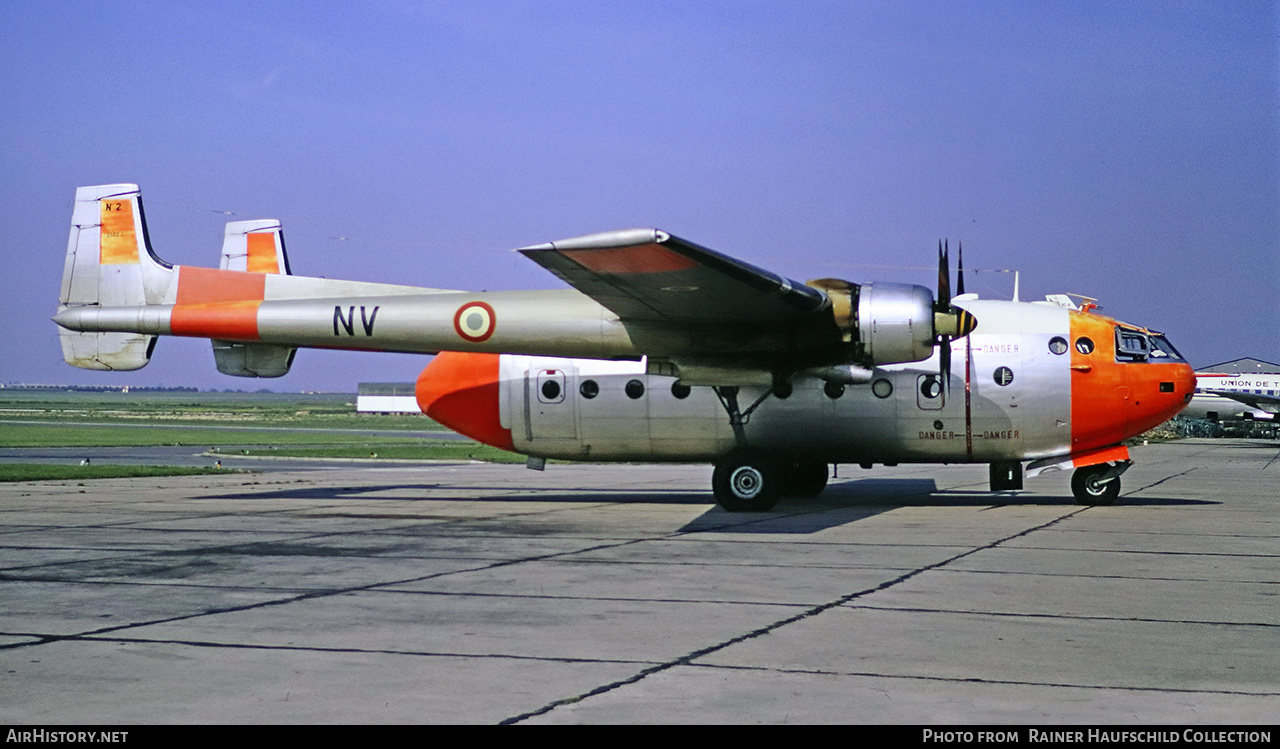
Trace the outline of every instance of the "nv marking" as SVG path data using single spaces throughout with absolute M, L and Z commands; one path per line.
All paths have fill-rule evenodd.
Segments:
M 348 336 L 355 336 L 355 305 L 349 306 L 345 317 L 341 306 L 335 304 L 333 320 L 333 332 L 335 336 L 340 336 L 340 326 Z M 360 320 L 365 336 L 370 338 L 373 334 L 374 324 L 380 305 L 374 306 L 369 313 L 364 305 L 360 305 Z

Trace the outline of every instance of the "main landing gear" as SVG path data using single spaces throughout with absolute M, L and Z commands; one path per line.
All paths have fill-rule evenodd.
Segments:
M 825 488 L 828 478 L 828 464 L 821 462 L 774 457 L 756 452 L 746 451 L 730 454 L 716 463 L 712 480 L 714 495 L 722 508 L 731 512 L 764 512 L 772 509 L 782 496 L 815 497 Z

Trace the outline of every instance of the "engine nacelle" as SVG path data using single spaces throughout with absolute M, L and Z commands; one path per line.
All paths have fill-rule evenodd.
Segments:
M 835 322 L 844 334 L 845 341 L 855 344 L 860 362 L 867 364 L 888 364 L 921 361 L 932 355 L 935 339 L 934 295 L 928 288 L 917 285 L 881 282 L 858 285 L 836 279 L 820 279 L 807 284 L 825 292 L 831 301 Z
M 874 364 L 881 364 L 919 361 L 929 358 L 933 352 L 935 336 L 934 325 L 933 293 L 924 286 L 893 283 L 872 283 L 861 286 L 858 303 L 858 339 L 862 343 L 865 357 Z

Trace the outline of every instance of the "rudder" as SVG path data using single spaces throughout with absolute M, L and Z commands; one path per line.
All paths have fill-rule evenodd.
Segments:
M 172 274 L 171 266 L 158 259 L 150 249 L 138 186 L 131 183 L 83 187 L 77 189 L 60 296 L 59 312 L 72 306 L 138 307 L 161 302 L 168 288 Z M 64 358 L 67 363 L 85 369 L 120 371 L 136 370 L 148 364 L 157 337 L 142 334 L 109 332 L 81 332 L 60 328 L 59 332 Z

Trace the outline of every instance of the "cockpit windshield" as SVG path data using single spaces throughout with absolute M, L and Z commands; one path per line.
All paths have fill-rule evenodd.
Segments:
M 1176 361 L 1181 362 L 1185 360 L 1182 356 L 1163 334 L 1153 334 L 1148 337 L 1151 344 L 1150 358 L 1154 360 L 1165 361 Z
M 1163 334 L 1146 332 L 1130 328 L 1116 326 L 1116 356 L 1120 361 L 1143 362 L 1180 362 L 1185 360 Z

